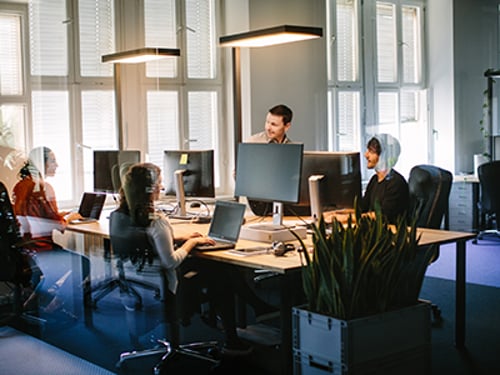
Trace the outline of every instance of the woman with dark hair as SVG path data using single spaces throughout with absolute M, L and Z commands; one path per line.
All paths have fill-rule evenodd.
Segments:
M 20 181 L 17 182 L 13 189 L 13 195 L 14 211 L 21 225 L 21 233 L 25 239 L 42 240 L 32 242 L 31 247 L 36 250 L 50 249 L 53 247 L 52 240 L 52 233 L 53 229 L 63 230 L 69 221 L 81 218 L 79 214 L 74 212 L 59 212 L 54 189 L 49 183 L 45 181 L 45 177 L 53 177 L 58 166 L 54 152 L 48 147 L 41 146 L 33 149 L 30 153 L 28 159 L 19 172 Z
M 214 240 L 196 232 L 180 237 L 175 235 L 172 227 L 167 217 L 161 212 L 155 210 L 155 201 L 159 199 L 161 187 L 161 179 L 160 170 L 156 165 L 149 163 L 141 163 L 132 165 L 124 176 L 120 193 L 120 205 L 117 211 L 112 213 L 111 222 L 114 220 L 113 215 L 128 215 L 132 226 L 146 228 L 149 239 L 158 255 L 161 264 L 166 274 L 168 290 L 164 291 L 168 296 L 167 301 L 175 300 L 179 284 L 177 274 L 179 269 L 181 274 L 195 274 L 198 279 L 200 285 L 207 287 L 209 296 L 222 321 L 226 341 L 222 351 L 226 354 L 231 355 L 248 354 L 252 348 L 241 341 L 237 335 L 234 313 L 235 313 L 234 293 L 237 292 L 231 278 L 231 273 L 224 265 L 210 264 L 210 268 L 201 260 L 194 258 L 188 258 L 188 254 L 198 245 L 205 244 L 214 244 Z M 110 234 L 118 236 L 128 231 L 121 225 L 115 226 L 111 223 Z M 122 218 L 115 221 L 121 223 L 128 222 Z M 191 295 L 186 298 L 195 298 Z

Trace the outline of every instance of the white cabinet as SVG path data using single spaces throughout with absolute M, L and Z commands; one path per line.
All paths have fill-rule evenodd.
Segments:
M 479 197 L 479 181 L 473 176 L 458 176 L 454 178 L 449 198 L 449 229 L 453 231 L 457 231 L 476 232 L 478 227 L 478 213 L 477 204 Z

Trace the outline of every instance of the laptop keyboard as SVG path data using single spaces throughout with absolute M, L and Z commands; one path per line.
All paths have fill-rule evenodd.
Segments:
M 233 249 L 235 246 L 235 244 L 216 240 L 216 243 L 213 245 L 205 244 L 207 245 L 198 245 L 195 250 L 202 251 L 211 251 L 216 250 Z

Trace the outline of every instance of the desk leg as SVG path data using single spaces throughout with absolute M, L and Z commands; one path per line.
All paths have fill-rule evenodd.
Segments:
M 292 290 L 290 282 L 291 277 L 289 275 L 285 275 L 279 279 L 281 279 L 281 283 L 280 287 L 281 293 L 280 319 L 281 341 L 281 357 L 282 369 L 281 373 L 287 375 L 292 373 L 293 364 L 292 362 L 293 358 L 292 353 Z
M 465 322 L 466 280 L 466 241 L 457 241 L 456 248 L 456 305 L 455 328 L 455 346 L 460 349 L 464 348 L 465 336 Z

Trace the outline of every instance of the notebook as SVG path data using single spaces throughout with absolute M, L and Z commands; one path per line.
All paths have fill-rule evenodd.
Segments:
M 84 192 L 81 200 L 78 212 L 82 217 L 82 219 L 72 220 L 69 224 L 80 224 L 98 221 L 100 217 L 104 204 L 106 198 L 106 194 L 104 193 Z
M 239 237 L 241 227 L 243 223 L 246 205 L 237 202 L 217 200 L 215 206 L 208 234 L 209 237 L 216 241 L 216 245 L 198 245 L 195 250 L 204 251 L 230 249 L 234 248 Z

